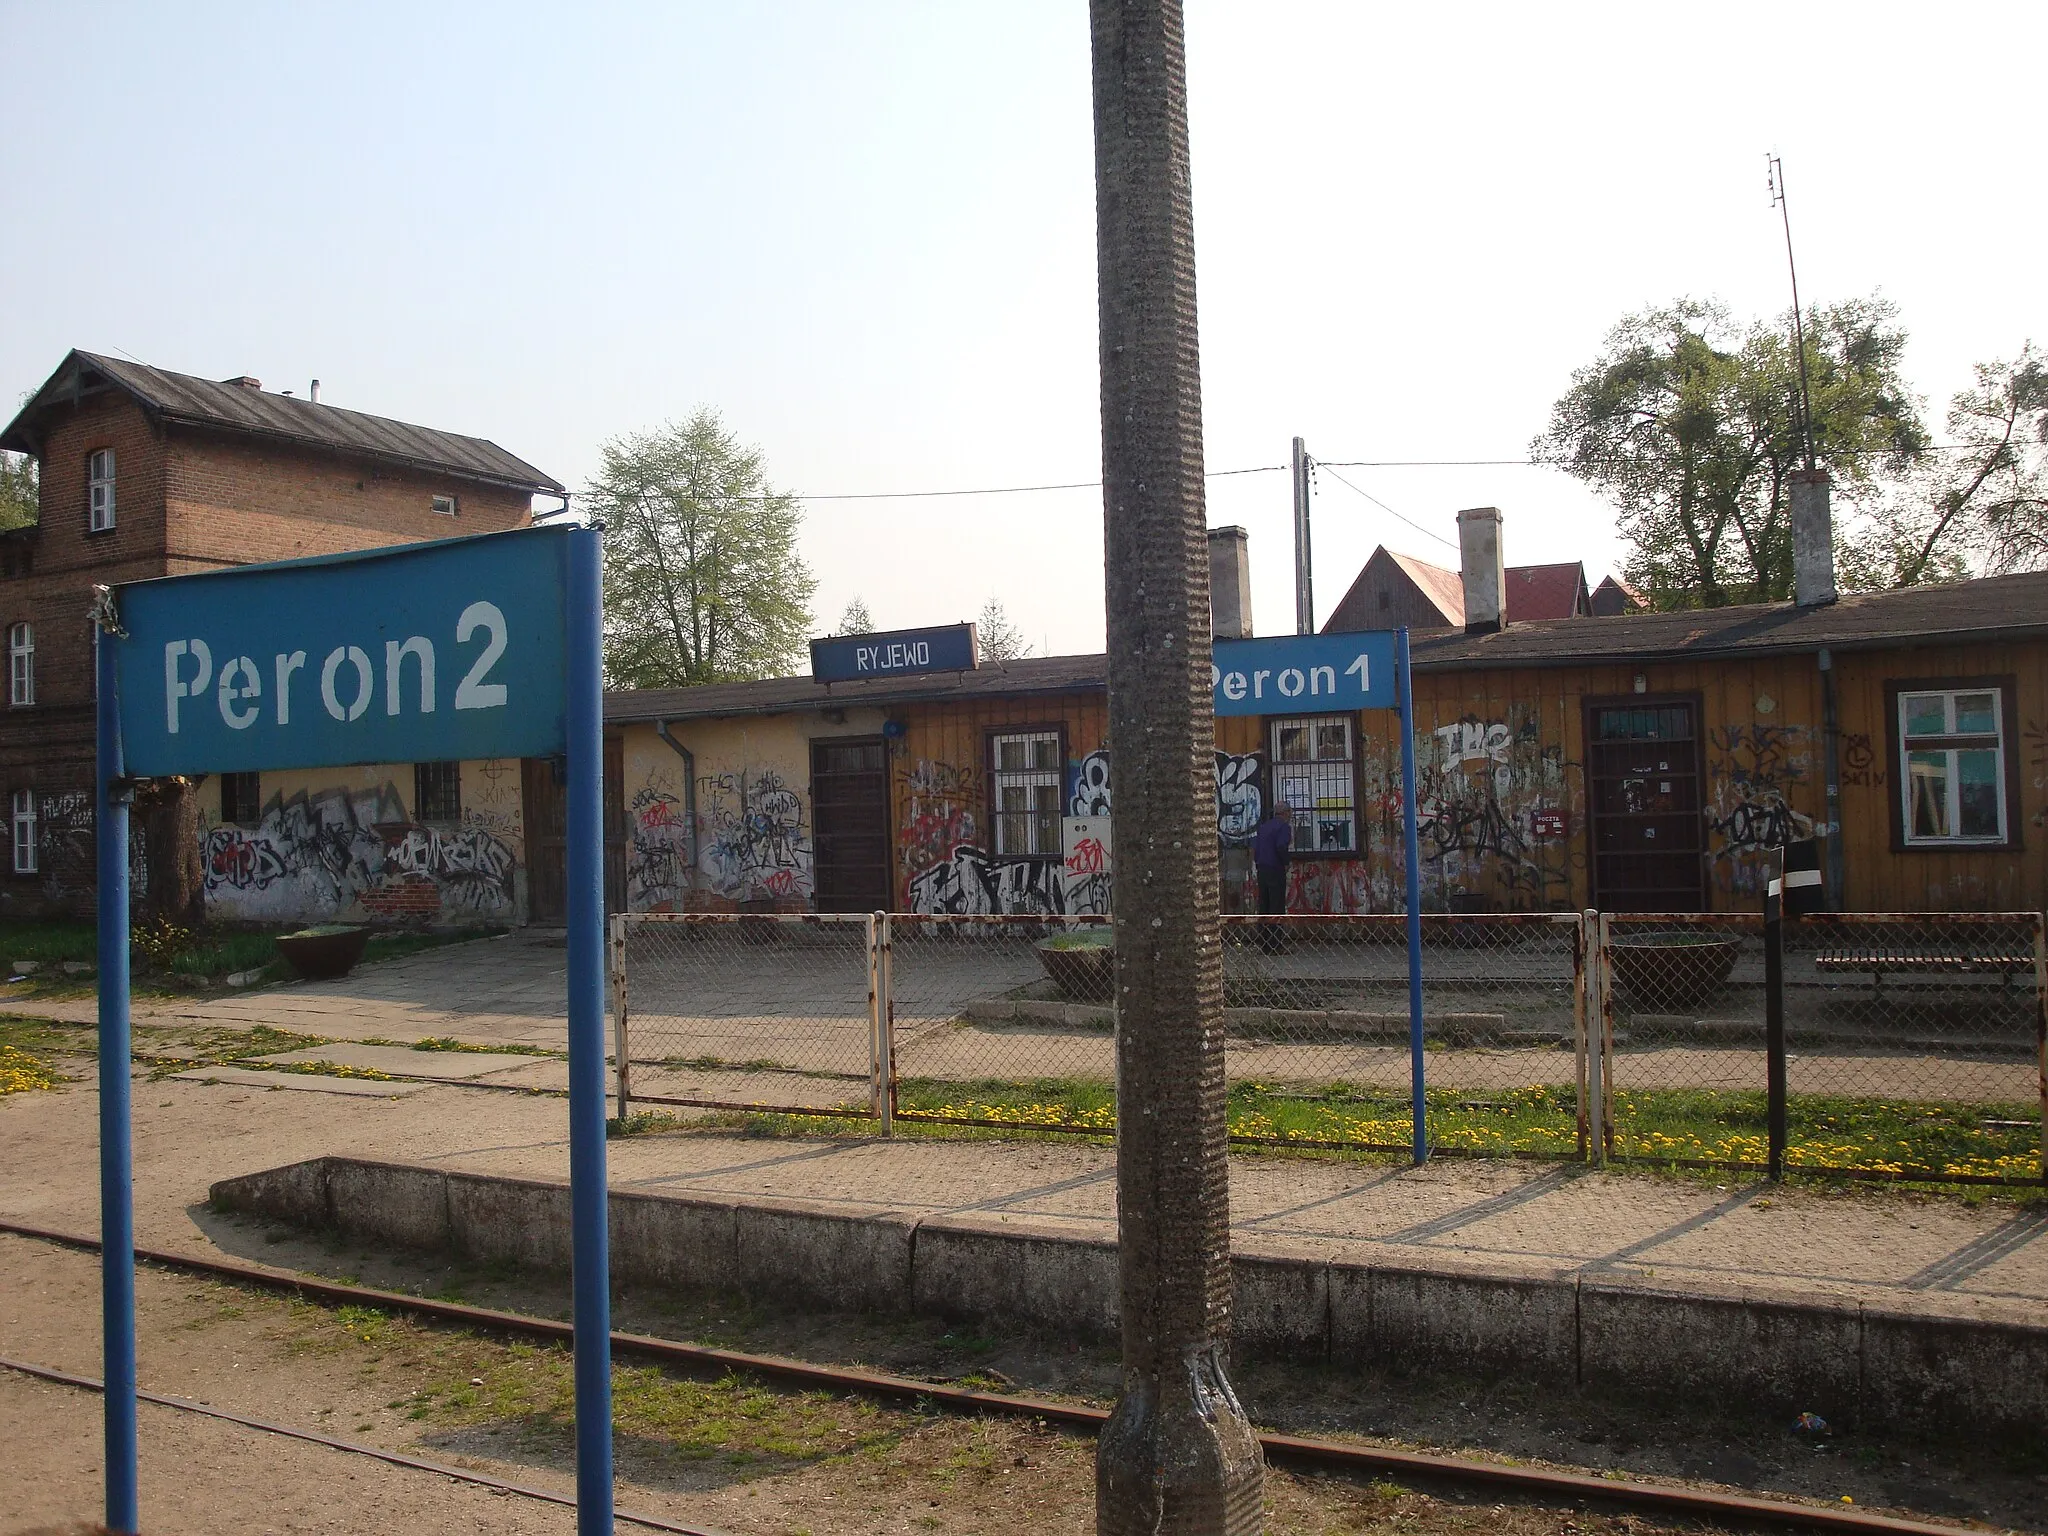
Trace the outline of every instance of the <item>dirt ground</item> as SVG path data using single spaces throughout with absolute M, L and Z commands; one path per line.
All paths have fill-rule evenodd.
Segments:
M 730 1532 L 798 1536 L 971 1530 L 1000 1536 L 1092 1530 L 1092 1442 L 1028 1424 L 925 1416 L 820 1393 L 777 1392 L 729 1379 L 705 1382 L 627 1366 L 617 1373 L 619 1506 Z M 363 1309 L 330 1310 L 146 1269 L 138 1280 L 139 1374 L 148 1388 L 561 1491 L 573 1487 L 567 1354 L 414 1325 Z M 153 1536 L 234 1530 L 363 1536 L 392 1531 L 550 1533 L 574 1530 L 572 1511 L 145 1403 L 140 1416 L 144 1523 Z M 1281 1536 L 1396 1530 L 1430 1536 L 1602 1536 L 1679 1530 L 1670 1524 L 1574 1511 L 1456 1501 L 1383 1482 L 1363 1484 L 1270 1473 L 1267 1530 Z M 99 1497 L 99 1399 L 0 1371 L 0 1438 L 8 1446 L 12 1488 L 0 1531 L 68 1530 L 94 1513 Z M 90 1257 L 19 1239 L 0 1238 L 5 1354 L 81 1373 L 96 1371 L 97 1269 Z

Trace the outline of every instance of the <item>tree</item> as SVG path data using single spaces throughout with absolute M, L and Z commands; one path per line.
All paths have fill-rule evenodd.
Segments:
M 813 624 L 809 604 L 817 585 L 795 550 L 802 509 L 794 495 L 770 489 L 759 450 L 741 445 L 713 410 L 701 408 L 686 421 L 606 443 L 599 473 L 583 494 L 589 512 L 604 523 L 606 560 L 604 658 L 608 684 L 622 688 L 670 687 L 755 679 L 794 672 Z
M 28 526 L 37 522 L 39 517 L 37 461 L 31 457 L 0 453 L 0 530 Z
M 844 610 L 834 633 L 842 636 L 875 633 L 875 623 L 864 600 L 856 594 L 848 603 Z
M 2029 341 L 2016 359 L 1976 365 L 1974 386 L 1954 395 L 1946 418 L 1948 451 L 1927 454 L 1844 543 L 1845 586 L 1867 589 L 1960 579 L 1975 570 L 1993 574 L 2048 566 L 2048 360 Z
M 1028 656 L 1031 650 L 1017 626 L 1008 619 L 1002 603 L 992 596 L 983 607 L 976 626 L 978 647 L 982 659 L 1003 663 Z
M 1109 724 L 1120 870 L 1113 886 L 1121 1392 L 1097 1443 L 1098 1536 L 1253 1536 L 1263 1524 L 1260 1446 L 1229 1385 L 1228 1174 L 1207 548 L 1184 43 L 1180 0 L 1091 0 Z
M 1786 598 L 1793 590 L 1788 478 L 1804 461 L 1800 374 L 1789 317 L 1739 328 L 1720 302 L 1680 301 L 1626 318 L 1609 333 L 1600 357 L 1574 373 L 1531 457 L 1557 465 L 1607 495 L 1620 508 L 1619 529 L 1633 548 L 1624 573 L 1659 608 L 1707 607 Z M 1890 303 L 1873 298 L 1814 308 L 1805 316 L 1813 452 L 1849 502 L 1871 493 L 1915 463 L 1928 438 L 1898 368 L 1905 337 Z

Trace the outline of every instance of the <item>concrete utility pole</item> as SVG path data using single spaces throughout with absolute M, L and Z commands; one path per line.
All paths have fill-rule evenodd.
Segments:
M 1112 900 L 1116 958 L 1120 1316 L 1124 1369 L 1121 1397 L 1098 1442 L 1097 1530 L 1105 1536 L 1252 1536 L 1262 1525 L 1262 1465 L 1257 1441 L 1227 1381 L 1226 1355 L 1231 1294 L 1208 573 L 1182 13 L 1179 0 L 1091 0 L 1103 436 L 1110 749 L 1114 766 L 1119 870 Z
M 1315 633 L 1310 528 L 1310 462 L 1302 437 L 1292 439 L 1291 464 L 1293 495 L 1296 619 L 1298 635 Z

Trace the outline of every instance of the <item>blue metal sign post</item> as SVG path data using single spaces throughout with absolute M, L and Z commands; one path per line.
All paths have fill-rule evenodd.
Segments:
M 557 526 L 137 583 L 116 589 L 100 616 L 97 772 L 101 1166 L 107 1527 L 128 1534 L 138 1529 L 130 1076 L 128 778 L 372 763 L 567 755 L 569 1107 L 579 1536 L 610 1536 L 613 1529 L 603 948 L 601 530 Z
M 1413 711 L 1408 630 L 1393 630 L 1216 641 L 1212 654 L 1212 705 L 1217 716 L 1266 716 L 1323 711 L 1334 713 L 1374 709 L 1395 709 L 1400 725 L 1411 1055 L 1412 1155 L 1416 1165 L 1427 1160 L 1417 809 Z

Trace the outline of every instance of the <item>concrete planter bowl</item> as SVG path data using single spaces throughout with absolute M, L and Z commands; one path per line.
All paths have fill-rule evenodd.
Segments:
M 1059 934 L 1036 942 L 1035 950 L 1047 974 L 1063 996 L 1077 1001 L 1108 1002 L 1113 998 L 1114 974 L 1114 951 L 1111 935 L 1105 931 L 1087 931 Z
M 1691 1007 L 1707 1000 L 1728 981 L 1740 951 L 1741 939 L 1683 932 L 1670 932 L 1613 939 L 1609 948 L 1614 981 L 1637 1010 L 1654 1011 Z
M 343 925 L 322 925 L 279 937 L 276 942 L 280 955 L 302 980 L 334 979 L 345 975 L 362 959 L 371 931 L 366 927 Z

